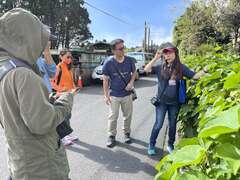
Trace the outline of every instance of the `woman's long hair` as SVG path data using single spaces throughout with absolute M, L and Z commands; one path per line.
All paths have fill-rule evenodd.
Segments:
M 62 49 L 59 54 L 59 62 L 63 61 L 61 59 L 61 57 L 65 55 L 69 52 L 71 51 L 68 49 Z
M 59 63 L 63 61 L 62 60 L 61 57 L 65 55 L 69 52 L 71 51 L 68 49 L 62 49 L 59 54 Z M 67 65 L 69 71 L 70 69 L 71 71 L 72 65 L 72 63 L 71 63 Z
M 169 66 L 166 60 L 164 59 L 163 58 L 163 62 L 161 66 L 161 75 L 162 79 L 172 79 L 176 80 L 176 77 L 180 77 L 182 75 L 181 68 L 181 64 L 179 56 L 179 52 L 177 48 L 173 48 L 175 49 L 175 59 L 171 65 Z

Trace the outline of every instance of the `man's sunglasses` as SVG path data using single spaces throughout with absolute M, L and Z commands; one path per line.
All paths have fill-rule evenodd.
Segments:
M 115 50 L 119 51 L 123 51 L 124 49 L 124 47 L 120 47 L 122 48 L 116 49 Z

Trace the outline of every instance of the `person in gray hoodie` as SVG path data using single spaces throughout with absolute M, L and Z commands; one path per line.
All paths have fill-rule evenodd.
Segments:
M 44 25 L 40 21 L 36 16 L 25 10 L 20 8 L 16 8 L 9 11 L 0 17 L 0 67 L 10 60 L 15 59 L 19 60 L 29 65 L 31 69 L 24 67 L 15 68 L 6 74 L 0 82 L 0 123 L 3 127 L 6 140 L 8 156 L 8 165 L 11 176 L 14 180 L 67 180 L 69 173 L 69 167 L 65 150 L 61 144 L 58 135 L 56 131 L 56 127 L 63 122 L 65 116 L 71 112 L 73 103 L 73 93 L 63 93 L 52 105 L 49 101 L 49 95 L 48 90 L 41 77 L 37 68 L 37 60 L 47 45 L 50 33 L 49 29 Z

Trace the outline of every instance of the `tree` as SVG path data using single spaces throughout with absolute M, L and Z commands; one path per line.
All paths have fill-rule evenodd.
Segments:
M 221 20 L 221 13 L 223 9 L 225 9 L 227 4 L 224 3 L 219 5 L 219 1 L 213 0 L 200 0 L 198 1 L 192 1 L 191 5 L 187 8 L 183 15 L 176 20 L 173 34 L 174 38 L 174 42 L 180 49 L 182 53 L 187 54 L 195 54 L 199 52 L 199 48 L 206 47 L 201 45 L 210 45 L 214 46 L 218 44 L 219 45 L 223 45 L 228 44 L 231 40 L 230 35 L 230 31 L 226 29 L 224 25 Z
M 234 41 L 234 47 L 236 48 L 240 48 L 238 47 L 239 43 L 240 31 L 240 4 L 239 0 L 230 0 L 229 4 L 228 5 L 223 11 L 222 18 L 221 17 L 222 23 L 223 24 L 224 24 L 228 31 L 230 31 L 233 37 Z
M 15 7 L 21 7 L 26 9 L 30 11 L 34 14 L 39 17 L 42 22 L 47 25 L 51 28 L 51 33 L 56 35 L 58 40 L 53 44 L 56 48 L 61 44 L 62 47 L 67 47 L 68 49 L 71 40 L 80 35 L 84 37 L 81 39 L 87 39 L 93 37 L 89 30 L 88 26 L 91 22 L 89 18 L 89 15 L 86 8 L 83 7 L 85 1 L 79 0 L 50 0 L 52 1 L 46 0 L 0 0 L 0 13 L 5 12 Z

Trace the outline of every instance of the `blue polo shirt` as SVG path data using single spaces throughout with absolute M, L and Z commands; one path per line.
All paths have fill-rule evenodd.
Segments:
M 179 81 L 180 77 L 177 76 L 175 82 L 170 82 L 170 81 L 163 78 L 162 79 L 161 70 L 161 64 L 158 65 L 153 67 L 153 69 L 156 73 L 158 80 L 158 92 L 157 96 L 160 98 L 161 102 L 161 103 L 170 104 L 178 104 L 178 95 Z M 182 64 L 181 66 L 183 75 L 184 77 L 191 78 L 195 75 L 195 72 L 189 69 L 186 65 Z M 166 88 L 163 93 L 161 97 L 160 96 L 165 86 L 166 86 Z
M 56 72 L 56 65 L 55 63 L 51 64 L 50 65 L 46 63 L 45 59 L 42 56 L 38 58 L 37 63 L 38 67 L 40 71 L 43 76 L 43 78 L 44 82 L 48 89 L 49 93 L 53 92 L 52 91 L 51 83 L 50 82 L 50 78 L 54 77 Z
M 124 60 L 122 63 L 117 62 L 117 60 L 113 57 L 111 57 L 107 60 L 105 62 L 103 66 L 103 75 L 105 75 L 109 77 L 110 79 L 110 96 L 120 97 L 124 97 L 129 95 L 132 93 L 129 91 L 125 91 L 126 85 L 120 76 L 116 68 L 118 68 L 121 73 L 123 76 L 127 84 L 128 83 L 129 83 L 131 79 L 132 73 L 134 73 L 136 69 L 134 61 L 134 59 L 130 57 L 126 56 L 125 55 Z

